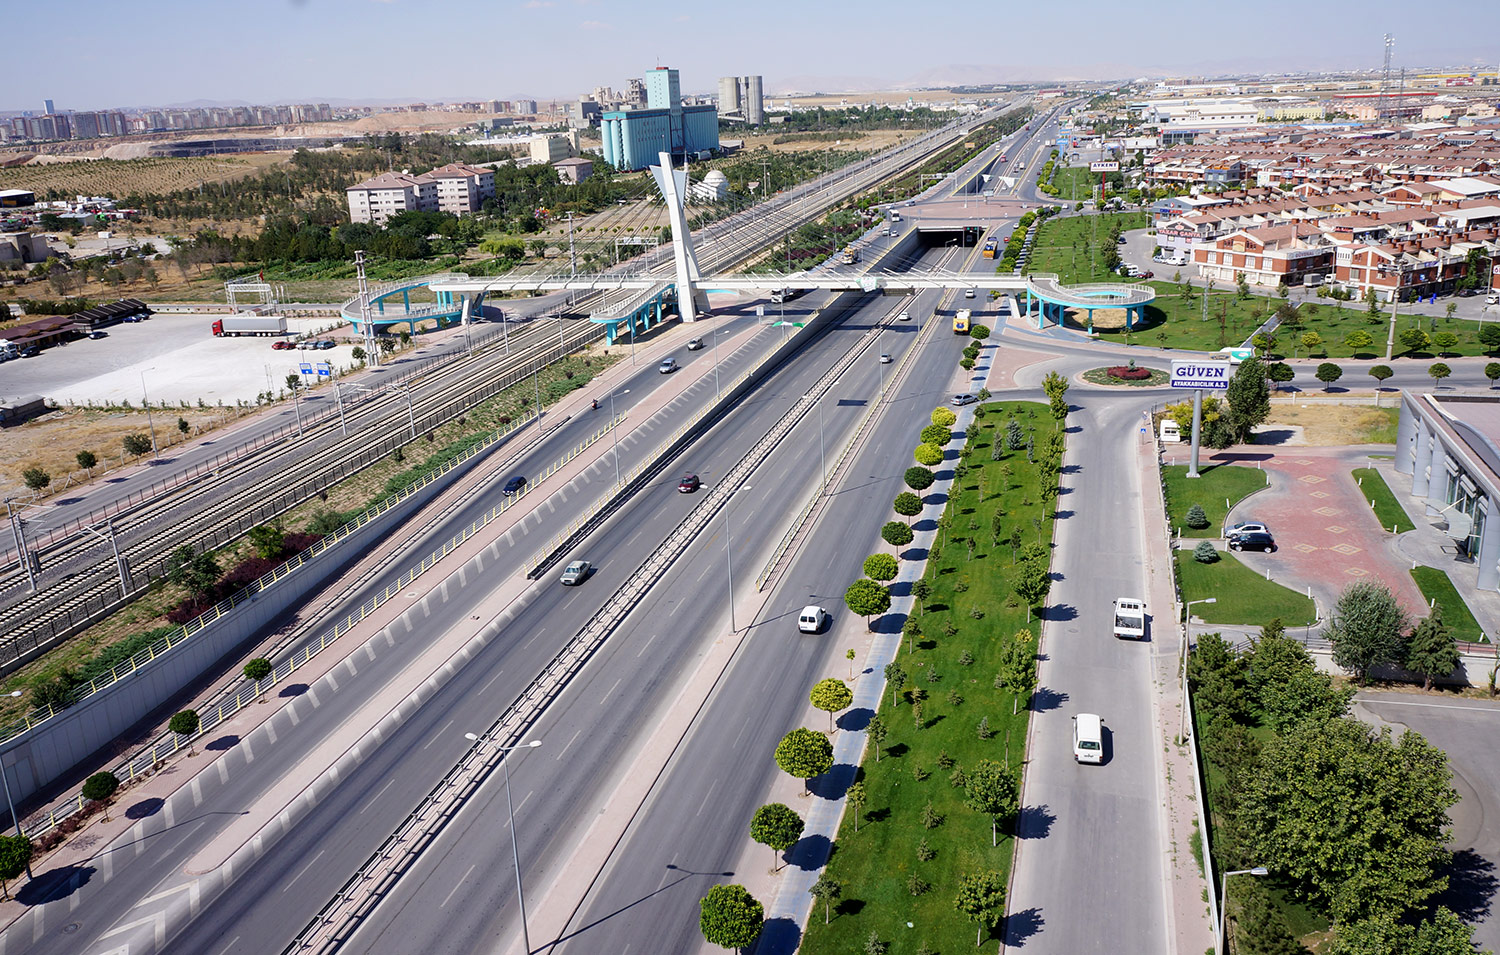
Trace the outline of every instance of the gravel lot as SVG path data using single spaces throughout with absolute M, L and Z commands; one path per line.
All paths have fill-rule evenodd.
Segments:
M 351 366 L 353 343 L 318 351 L 276 351 L 267 337 L 213 337 L 209 326 L 220 314 L 164 314 L 139 323 L 125 323 L 108 328 L 105 339 L 86 339 L 43 350 L 37 357 L 0 363 L 0 396 L 39 394 L 60 403 L 114 403 L 126 400 L 141 405 L 143 372 L 146 392 L 153 404 L 163 401 L 233 405 L 238 400 L 252 401 L 264 389 L 284 390 L 286 375 L 298 372 L 299 360 L 329 361 L 336 368 Z M 334 325 L 335 318 L 287 319 L 290 333 L 315 334 L 339 340 L 353 337 L 348 325 Z

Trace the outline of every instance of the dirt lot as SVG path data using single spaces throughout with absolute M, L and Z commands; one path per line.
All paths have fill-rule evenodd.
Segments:
M 20 476 L 29 467 L 40 467 L 52 476 L 52 483 L 44 493 L 55 496 L 89 477 L 79 466 L 76 457 L 78 451 L 91 450 L 99 460 L 92 473 L 96 478 L 106 470 L 134 463 L 123 455 L 123 436 L 136 433 L 150 434 L 150 424 L 144 411 L 58 410 L 5 431 L 6 465 L 0 472 L 0 496 L 28 500 L 31 496 Z M 183 409 L 151 412 L 160 450 L 235 419 L 234 409 Z M 184 435 L 177 424 L 179 418 L 187 422 L 190 430 Z
M 1337 446 L 1368 443 L 1388 443 L 1394 441 L 1398 408 L 1377 408 L 1366 405 L 1310 405 L 1306 406 L 1273 404 L 1267 425 L 1283 425 L 1302 428 L 1302 444 L 1320 446 Z

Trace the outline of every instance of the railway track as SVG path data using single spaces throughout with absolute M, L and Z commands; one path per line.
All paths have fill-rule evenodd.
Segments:
M 510 338 L 508 354 L 496 354 L 501 335 L 495 334 L 473 355 L 461 356 L 346 407 L 343 418 L 349 433 L 344 436 L 338 417 L 326 412 L 294 438 L 263 446 L 114 517 L 114 545 L 119 547 L 120 564 L 116 564 L 110 542 L 80 530 L 41 551 L 41 589 L 28 594 L 22 567 L 14 563 L 0 582 L 0 672 L 11 670 L 135 598 L 165 573 L 169 553 L 185 544 L 200 550 L 216 547 L 327 490 L 330 486 L 528 376 L 541 363 L 554 361 L 602 337 L 602 325 L 558 318 L 555 330 L 551 321 L 532 319 Z M 703 230 L 698 241 L 699 264 L 706 271 L 721 271 L 738 263 L 801 222 L 920 161 L 968 133 L 966 126 L 953 126 L 894 150 L 885 159 L 865 161 L 858 170 L 827 175 L 750 211 L 738 213 Z M 650 252 L 637 264 L 611 271 L 672 277 L 670 248 Z M 575 310 L 602 297 L 594 292 L 575 301 Z M 430 410 L 416 417 L 417 404 Z

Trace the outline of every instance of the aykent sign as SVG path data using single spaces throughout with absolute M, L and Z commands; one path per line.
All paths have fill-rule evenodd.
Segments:
M 1119 171 L 1120 165 L 1118 161 L 1095 161 L 1090 163 L 1090 170 L 1093 172 L 1112 172 Z
M 1232 368 L 1228 361 L 1172 361 L 1170 385 L 1175 388 L 1198 389 L 1227 389 Z

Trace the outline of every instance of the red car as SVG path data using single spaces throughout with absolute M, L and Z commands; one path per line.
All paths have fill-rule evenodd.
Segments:
M 272 343 L 273 350 L 285 350 L 294 348 L 294 345 L 290 342 L 283 340 L 277 340 Z
M 694 474 L 687 474 L 681 480 L 678 486 L 678 490 L 683 493 L 691 493 L 697 490 L 701 485 L 700 477 Z

